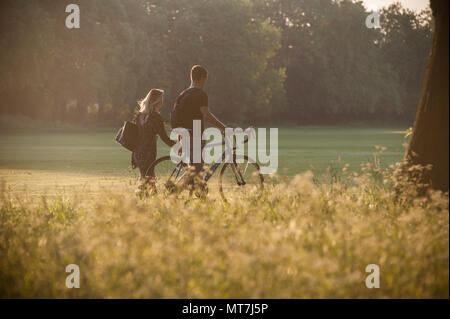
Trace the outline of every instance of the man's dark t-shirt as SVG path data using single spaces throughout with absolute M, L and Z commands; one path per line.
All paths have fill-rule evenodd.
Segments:
M 202 89 L 194 87 L 190 87 L 183 91 L 178 97 L 175 102 L 174 108 L 177 108 L 177 112 L 182 123 L 182 127 L 191 130 L 193 129 L 193 120 L 201 120 L 201 135 L 205 127 L 204 126 L 203 116 L 200 109 L 202 107 L 208 107 L 208 96 Z

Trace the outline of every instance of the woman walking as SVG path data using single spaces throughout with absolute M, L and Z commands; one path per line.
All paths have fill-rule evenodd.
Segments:
M 152 190 L 154 189 L 154 172 L 148 169 L 157 156 L 157 136 L 159 135 L 165 144 L 171 147 L 175 144 L 175 141 L 170 140 L 164 128 L 164 123 L 160 114 L 163 103 L 163 99 L 164 91 L 159 89 L 151 89 L 143 100 L 139 101 L 140 110 L 134 117 L 133 121 L 138 127 L 139 131 L 137 145 L 132 155 L 132 168 L 139 168 L 141 184 L 138 191 L 141 194 L 145 193 L 147 189 Z

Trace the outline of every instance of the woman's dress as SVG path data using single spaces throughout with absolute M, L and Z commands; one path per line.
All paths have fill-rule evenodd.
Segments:
M 156 112 L 152 112 L 148 114 L 139 113 L 135 119 L 135 124 L 137 124 L 139 131 L 137 145 L 135 151 L 132 152 L 132 167 L 139 167 L 141 178 L 148 176 L 154 176 L 154 172 L 149 172 L 149 166 L 156 160 L 157 152 L 157 136 L 159 135 L 165 144 L 171 147 L 175 144 L 168 136 L 164 128 L 164 123 L 160 114 Z

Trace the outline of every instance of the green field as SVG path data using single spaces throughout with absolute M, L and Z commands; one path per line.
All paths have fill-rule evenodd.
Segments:
M 62 173 L 74 173 L 99 175 L 107 177 L 118 176 L 129 176 L 130 153 L 114 142 L 115 130 L 109 130 L 87 131 L 34 133 L 2 133 L 0 140 L 0 168 L 3 174 L 8 170 L 46 171 Z M 374 154 L 376 145 L 384 146 L 388 149 L 382 155 L 387 164 L 400 160 L 404 150 L 403 143 L 408 142 L 404 137 L 405 128 L 392 127 L 386 128 L 334 127 L 297 127 L 279 129 L 279 174 L 291 176 L 313 168 L 318 173 L 324 172 L 327 167 L 334 162 L 339 161 L 350 164 L 350 169 L 358 169 L 360 164 L 369 161 Z M 168 148 L 160 143 L 158 150 L 158 155 L 168 154 Z
M 0 178 L 14 193 L 37 195 L 57 195 L 77 187 L 77 193 L 91 196 L 101 192 L 100 187 L 119 192 L 132 192 L 137 182 L 138 170 L 130 170 L 130 153 L 114 141 L 115 129 L 95 129 L 67 128 L 38 133 L 27 131 L 4 132 L 0 134 Z M 399 161 L 403 157 L 405 138 L 405 128 L 395 127 L 374 128 L 352 127 L 307 127 L 279 128 L 279 152 L 278 175 L 289 178 L 311 169 L 317 178 L 325 174 L 328 167 L 342 168 L 345 164 L 349 164 L 349 170 L 359 171 L 361 164 L 372 160 L 377 145 L 386 147 L 382 157 L 383 166 Z M 159 140 L 158 156 L 169 154 L 169 148 Z M 214 195 L 218 171 L 209 184 Z
M 11 192 L 21 195 L 25 194 L 33 196 L 67 194 L 75 191 L 79 195 L 91 197 L 102 193 L 103 189 L 119 193 L 133 193 L 138 183 L 138 170 L 130 170 L 130 153 L 115 142 L 115 129 L 96 129 L 84 130 L 76 127 L 37 133 L 27 131 L 5 132 L 0 134 L 0 181 L 5 182 Z M 372 161 L 377 145 L 387 147 L 383 153 L 381 165 L 386 166 L 401 159 L 404 151 L 403 143 L 407 142 L 404 136 L 405 128 L 394 127 L 376 128 L 348 127 L 298 127 L 279 129 L 279 156 L 278 175 L 288 179 L 307 170 L 312 170 L 316 178 L 320 178 L 326 173 L 328 166 L 339 170 L 347 163 L 350 170 L 360 171 L 360 164 Z M 217 171 L 208 184 L 210 189 L 210 198 L 217 195 Z M 170 149 L 159 141 L 158 156 L 167 155 Z
M 428 198 L 418 198 L 414 181 L 403 180 L 397 165 L 386 166 L 401 159 L 405 140 L 402 128 L 302 127 L 281 129 L 279 135 L 280 171 L 289 177 L 275 183 L 267 182 L 262 193 L 234 190 L 227 193 L 233 200 L 224 203 L 212 187 L 205 199 L 188 197 L 187 192 L 171 195 L 160 193 L 143 199 L 134 195 L 137 173 L 127 171 L 130 154 L 114 143 L 114 130 L 103 131 L 3 134 L 0 145 L 0 297 L 101 298 L 448 298 L 449 258 L 448 195 L 431 191 Z M 65 285 L 67 264 L 78 264 L 81 272 L 81 289 L 67 289 Z M 375 263 L 381 268 L 380 289 L 366 289 L 366 267 Z M 325 179 L 324 183 L 317 182 L 309 170 L 312 165 L 316 174 L 339 175 L 339 179 Z M 382 169 L 379 161 L 372 161 L 376 145 L 385 146 Z

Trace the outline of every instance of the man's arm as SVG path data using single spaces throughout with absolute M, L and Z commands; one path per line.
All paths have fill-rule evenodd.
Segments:
M 201 107 L 200 109 L 202 113 L 204 120 L 208 122 L 214 126 L 218 128 L 219 128 L 223 133 L 226 127 L 220 120 L 218 120 L 216 116 L 215 116 L 210 112 L 208 107 Z

